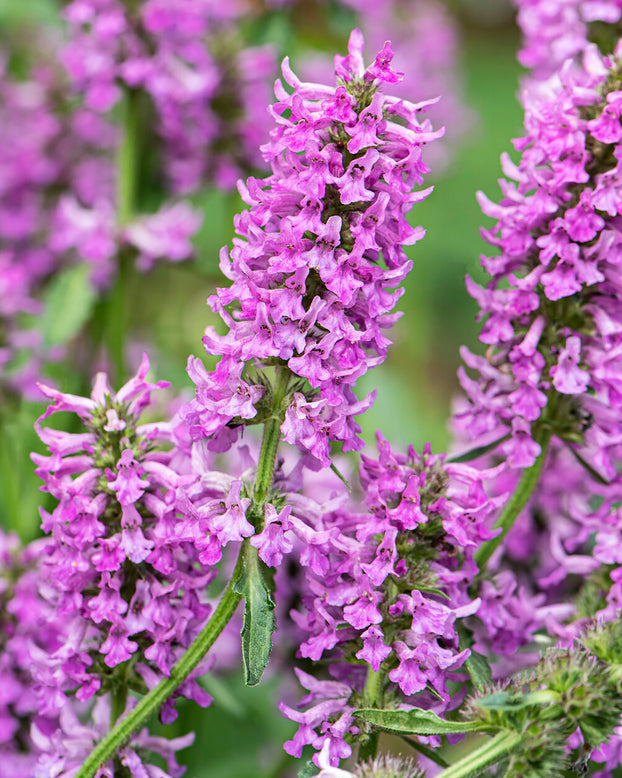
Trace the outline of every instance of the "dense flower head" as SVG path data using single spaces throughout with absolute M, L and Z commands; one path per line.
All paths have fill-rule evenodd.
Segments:
M 76 91 L 83 95 L 85 105 L 94 111 L 105 113 L 121 100 L 123 87 L 147 92 L 158 116 L 156 130 L 162 141 L 166 173 L 175 192 L 185 193 L 195 189 L 206 179 L 229 188 L 240 173 L 256 167 L 261 161 L 256 148 L 267 136 L 266 81 L 274 71 L 274 59 L 270 48 L 241 49 L 231 24 L 243 11 L 241 4 L 185 0 L 149 0 L 136 6 L 116 0 L 72 0 L 63 12 L 69 26 L 70 39 L 63 50 L 62 57 Z
M 616 0 L 514 0 L 518 13 L 518 22 L 523 35 L 523 46 L 518 56 L 520 63 L 530 71 L 529 78 L 535 81 L 541 81 L 555 75 L 564 62 L 574 59 L 578 61 L 590 42 L 597 42 L 607 54 L 612 52 L 619 35 L 616 25 L 622 17 L 622 2 Z
M 465 438 L 491 441 L 511 433 L 501 449 L 512 467 L 521 468 L 533 464 L 541 449 L 538 438 L 545 430 L 580 449 L 606 479 L 614 477 L 619 433 L 611 412 L 619 398 L 618 267 L 618 145 L 607 133 L 610 106 L 615 104 L 619 65 L 606 62 L 593 49 L 588 52 L 585 70 L 579 78 L 565 70 L 561 86 L 552 97 L 533 97 L 526 106 L 526 136 L 515 143 L 522 156 L 517 166 L 504 154 L 503 168 L 510 181 L 501 180 L 504 198 L 498 206 L 480 194 L 480 203 L 485 213 L 498 221 L 493 229 L 482 232 L 487 241 L 498 249 L 498 256 L 482 257 L 482 264 L 492 278 L 484 288 L 467 279 L 468 290 L 477 301 L 485 321 L 479 338 L 489 347 L 484 358 L 463 350 L 464 365 L 459 374 L 470 403 L 455 416 L 456 425 Z M 475 381 L 466 369 L 481 376 Z
M 537 461 L 544 466 L 534 493 L 489 566 L 496 571 L 478 587 L 482 601 L 477 645 L 509 656 L 541 630 L 567 643 L 586 617 L 614 618 L 621 604 L 619 545 L 620 465 L 620 331 L 619 286 L 620 208 L 620 119 L 616 108 L 620 85 L 619 51 L 606 58 L 591 44 L 576 61 L 567 60 L 544 90 L 528 89 L 523 93 L 526 135 L 514 143 L 521 156 L 517 164 L 503 155 L 502 201 L 496 205 L 480 194 L 480 206 L 497 224 L 482 235 L 497 251 L 496 256 L 482 256 L 482 265 L 491 278 L 484 288 L 467 279 L 467 288 L 478 303 L 484 322 L 479 339 L 488 347 L 483 357 L 464 349 L 460 380 L 466 396 L 458 402 L 453 422 L 461 446 L 490 451 L 485 462 L 505 460 L 508 466 L 491 489 L 497 493 L 516 491 L 521 471 Z M 503 558 L 512 564 L 500 569 Z
M 486 496 L 482 484 L 495 473 L 446 462 L 445 457 L 433 455 L 428 446 L 420 456 L 410 447 L 406 455 L 397 454 L 379 434 L 377 460 L 362 456 L 361 481 L 366 497 L 364 510 L 357 511 L 347 505 L 314 517 L 312 511 L 295 505 L 290 521 L 295 535 L 306 543 L 296 553 L 307 577 L 300 596 L 302 607 L 290 614 L 304 635 L 298 653 L 301 660 L 321 661 L 329 666 L 333 680 L 319 680 L 297 670 L 300 683 L 311 692 L 302 702 L 304 713 L 282 703 L 281 711 L 301 726 L 285 749 L 298 757 L 304 744 L 327 750 L 331 765 L 348 756 L 359 729 L 351 711 L 365 705 L 365 680 L 367 672 L 382 670 L 388 686 L 384 694 L 418 707 L 444 709 L 451 703 L 447 683 L 469 655 L 469 649 L 458 644 L 457 621 L 477 613 L 481 600 L 470 597 L 468 589 L 478 571 L 473 558 L 474 550 L 492 535 L 485 523 L 498 504 Z
M 361 28 L 372 50 L 381 50 L 386 37 L 391 40 L 396 70 L 417 74 L 417 79 L 405 78 L 398 84 L 397 79 L 390 87 L 395 95 L 413 101 L 440 94 L 443 98 L 426 110 L 433 125 L 447 125 L 447 132 L 441 142 L 431 145 L 424 157 L 432 169 L 438 173 L 439 166 L 446 164 L 451 156 L 453 146 L 474 126 L 474 114 L 464 103 L 462 85 L 459 78 L 460 68 L 459 60 L 460 38 L 459 28 L 446 5 L 436 0 L 387 0 L 370 2 L 366 0 L 343 0 L 344 4 L 353 7 L 359 14 Z
M 73 690 L 80 701 L 111 688 L 128 660 L 135 669 L 136 690 L 150 688 L 157 677 L 166 674 L 209 616 L 210 609 L 204 591 L 216 572 L 201 564 L 192 539 L 181 531 L 185 521 L 177 511 L 177 491 L 194 479 L 176 469 L 169 422 L 141 422 L 140 416 L 151 404 L 151 392 L 169 385 L 165 382 L 152 383 L 147 380 L 148 361 L 145 355 L 136 375 L 114 394 L 104 373 L 97 376 L 90 399 L 68 394 L 43 386 L 42 392 L 53 401 L 35 425 L 42 441 L 49 447 L 49 456 L 32 454 L 45 489 L 59 502 L 51 514 L 42 509 L 42 529 L 51 535 L 46 544 L 44 564 L 51 603 L 68 625 L 68 639 L 53 653 L 35 652 L 33 658 L 42 694 L 42 709 L 53 712 L 65 703 L 66 695 Z M 51 415 L 63 411 L 77 414 L 85 430 L 81 432 L 63 432 L 43 425 Z M 210 699 L 191 678 L 180 687 L 180 693 L 206 705 Z M 175 715 L 169 705 L 162 715 L 169 720 Z
M 41 715 L 31 672 L 30 645 L 36 645 L 39 650 L 54 651 L 64 639 L 63 626 L 54 619 L 49 603 L 44 599 L 45 584 L 40 574 L 42 543 L 38 540 L 23 549 L 15 534 L 0 533 L 0 754 L 0 778 L 32 774 L 38 753 L 38 748 L 31 735 L 31 725 L 37 722 L 41 728 L 55 727 L 55 718 Z
M 75 775 L 96 744 L 107 732 L 109 728 L 111 707 L 109 697 L 102 697 L 96 701 L 91 712 L 91 721 L 87 724 L 83 723 L 71 704 L 65 705 L 60 713 L 59 727 L 50 733 L 33 726 L 33 736 L 40 751 L 40 756 L 32 774 L 33 778 L 62 778 Z M 180 778 L 187 769 L 177 763 L 175 752 L 191 745 L 194 740 L 194 733 L 171 739 L 151 735 L 145 729 L 132 735 L 130 740 L 119 749 L 115 758 L 101 765 L 97 772 L 98 778 L 112 778 L 122 769 L 128 770 L 128 774 L 148 778 Z M 153 756 L 160 757 L 166 764 L 166 771 L 159 766 Z M 129 703 L 128 710 L 133 706 Z
M 354 417 L 370 406 L 373 397 L 357 400 L 352 388 L 359 377 L 384 360 L 389 342 L 384 332 L 398 316 L 391 312 L 402 290 L 398 288 L 412 266 L 402 247 L 423 237 L 423 229 L 410 227 L 405 217 L 414 204 L 424 199 L 430 190 L 412 191 L 428 170 L 421 157 L 422 147 L 442 134 L 417 120 L 418 105 L 384 95 L 380 88 L 395 81 L 388 42 L 372 67 L 364 68 L 362 35 L 357 29 L 350 37 L 348 56 L 335 58 L 336 86 L 302 83 L 284 60 L 283 76 L 293 91 L 289 93 L 279 80 L 275 89 L 278 102 L 270 109 L 276 126 L 262 151 L 273 172 L 264 180 L 249 178 L 239 189 L 249 208 L 235 219 L 238 236 L 230 252 L 223 248 L 220 268 L 233 283 L 209 299 L 230 330 L 222 337 L 209 327 L 203 340 L 207 353 L 221 357 L 216 369 L 209 374 L 198 359 L 191 357 L 187 369 L 197 387 L 195 400 L 188 407 L 186 418 L 193 438 L 210 437 L 212 448 L 226 448 L 244 424 L 262 422 L 271 407 L 273 386 L 262 370 L 274 365 L 288 376 L 289 398 L 281 431 L 285 439 L 324 467 L 329 464 L 330 442 L 341 441 L 345 451 L 362 447 Z

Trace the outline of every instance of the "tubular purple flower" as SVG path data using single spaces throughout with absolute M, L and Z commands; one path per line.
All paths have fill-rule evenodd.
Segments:
M 390 44 L 382 50 L 383 68 L 364 69 L 362 33 L 352 32 L 347 57 L 336 57 L 336 86 L 302 83 L 284 60 L 283 77 L 293 91 L 291 95 L 279 80 L 274 88 L 278 101 L 270 110 L 277 125 L 262 152 L 273 168 L 271 176 L 262 180 L 250 178 L 239 189 L 249 208 L 236 218 L 237 238 L 232 249 L 221 253 L 221 268 L 233 284 L 210 298 L 209 304 L 227 324 L 228 332 L 221 337 L 209 328 L 203 342 L 208 353 L 222 358 L 214 372 L 208 374 L 193 357 L 188 369 L 197 386 L 196 398 L 187 406 L 186 421 L 194 438 L 207 437 L 213 449 L 227 448 L 243 425 L 262 422 L 269 411 L 272 388 L 264 372 L 271 366 L 287 369 L 292 388 L 281 429 L 283 437 L 322 466 L 330 465 L 330 443 L 340 441 L 346 451 L 362 447 L 353 417 L 370 407 L 373 397 L 358 401 L 352 389 L 360 376 L 384 360 L 390 342 L 382 332 L 396 320 L 391 312 L 402 290 L 391 291 L 402 282 L 412 266 L 402 247 L 423 237 L 424 230 L 412 228 L 404 218 L 413 204 L 425 198 L 430 190 L 410 192 L 428 170 L 421 158 L 421 147 L 443 135 L 415 117 L 421 105 L 385 96 L 380 90 L 384 82 L 393 83 L 396 77 L 390 67 Z
M 617 291 L 617 206 L 604 204 L 619 175 L 616 143 L 605 144 L 592 134 L 595 122 L 612 103 L 606 99 L 619 67 L 617 61 L 603 60 L 593 48 L 587 51 L 584 71 L 561 70 L 559 87 L 547 97 L 525 95 L 527 135 L 515 144 L 523 154 L 517 167 L 504 158 L 504 171 L 516 183 L 503 181 L 504 200 L 497 206 L 480 196 L 483 212 L 498 220 L 494 229 L 483 234 L 500 252 L 499 256 L 481 258 L 492 279 L 484 289 L 467 280 L 468 291 L 478 301 L 485 323 L 479 338 L 490 347 L 484 359 L 462 352 L 468 368 L 481 375 L 475 384 L 463 369 L 459 377 L 470 404 L 455 416 L 456 427 L 464 437 L 484 443 L 511 433 L 510 440 L 499 448 L 514 468 L 532 465 L 541 450 L 536 431 L 545 427 L 579 451 L 581 445 L 590 453 L 598 437 L 600 451 L 607 450 L 607 466 L 596 468 L 607 478 L 612 476 L 618 432 L 610 427 L 609 408 L 617 399 L 618 342 L 612 327 Z
M 438 708 L 445 709 L 451 700 L 446 684 L 469 656 L 469 650 L 459 645 L 456 623 L 477 613 L 482 600 L 472 598 L 468 591 L 478 571 L 472 555 L 482 542 L 492 536 L 485 523 L 501 501 L 487 498 L 482 484 L 499 473 L 446 462 L 444 456 L 433 456 L 428 445 L 420 456 L 410 447 L 406 456 L 395 453 L 378 433 L 378 461 L 362 455 L 361 482 L 366 498 L 364 510 L 346 504 L 330 512 L 312 511 L 310 498 L 298 497 L 290 517 L 295 554 L 304 570 L 305 582 L 300 594 L 302 607 L 291 613 L 303 636 L 298 656 L 330 665 L 330 675 L 341 682 L 320 681 L 297 671 L 301 684 L 312 692 L 300 703 L 311 706 L 303 713 L 281 705 L 282 712 L 301 726 L 285 750 L 296 755 L 307 743 L 317 750 L 328 748 L 330 765 L 337 766 L 359 733 L 351 711 L 372 704 L 378 707 L 384 693 L 408 705 L 426 708 L 432 703 L 431 689 Z M 379 675 L 380 699 L 366 699 L 365 676 L 372 672 Z
M 47 542 L 43 567 L 50 606 L 63 613 L 72 639 L 37 658 L 34 671 L 40 685 L 42 710 L 54 713 L 72 689 L 83 702 L 98 691 L 106 692 L 127 661 L 134 664 L 138 686 L 150 683 L 153 673 L 168 675 L 173 664 L 199 631 L 210 611 L 204 590 L 216 571 L 203 564 L 194 536 L 182 530 L 188 522 L 178 514 L 178 505 L 183 509 L 181 497 L 196 478 L 171 446 L 171 423 L 140 424 L 140 415 L 150 406 L 152 392 L 169 386 L 167 382 L 148 382 L 149 363 L 145 354 L 136 375 L 114 394 L 103 372 L 97 376 L 90 399 L 72 395 L 44 386 L 41 391 L 53 401 L 35 425 L 42 439 L 50 448 L 51 456 L 32 455 L 45 487 L 59 502 L 51 514 L 42 510 L 43 529 L 53 535 Z M 52 414 L 65 411 L 77 414 L 88 431 L 81 433 L 65 433 L 42 426 Z M 202 705 L 209 701 L 195 682 L 187 682 L 183 691 Z M 101 675 L 101 661 L 110 671 Z
M 131 90 L 141 90 L 150 96 L 157 118 L 156 130 L 163 142 L 165 171 L 175 194 L 186 194 L 198 188 L 206 179 L 230 189 L 238 175 L 262 164 L 256 148 L 268 137 L 264 105 L 268 98 L 267 85 L 275 70 L 274 55 L 269 47 L 241 49 L 231 25 L 241 10 L 221 7 L 213 3 L 180 3 L 175 0 L 149 0 L 135 9 L 119 0 L 72 0 L 63 12 L 71 35 L 63 49 L 62 58 L 75 90 L 83 96 L 85 105 L 92 111 L 106 113 L 122 98 L 122 85 Z M 225 101 L 231 107 L 222 116 L 220 107 Z M 142 262 L 149 262 L 153 256 L 147 253 Z
M 542 82 L 556 75 L 561 66 L 568 60 L 579 62 L 590 41 L 590 26 L 596 23 L 601 23 L 601 28 L 608 28 L 611 47 L 603 52 L 607 54 L 611 53 L 618 37 L 615 26 L 622 17 L 622 2 L 618 0 L 608 0 L 604 2 L 585 2 L 585 0 L 513 0 L 518 10 L 518 22 L 523 34 L 523 46 L 519 54 L 519 62 L 530 71 L 529 81 Z M 531 85 L 536 88 L 536 82 Z

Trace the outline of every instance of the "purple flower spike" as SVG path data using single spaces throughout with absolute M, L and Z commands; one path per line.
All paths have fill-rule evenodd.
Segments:
M 235 219 L 237 237 L 231 250 L 221 252 L 221 266 L 232 284 L 209 299 L 209 303 L 230 328 L 222 337 L 209 328 L 203 342 L 208 353 L 222 358 L 211 375 L 192 357 L 187 370 L 197 387 L 195 399 L 187 406 L 185 417 L 193 438 L 208 437 L 210 448 L 222 450 L 232 443 L 240 429 L 270 414 L 269 378 L 255 378 L 270 365 L 286 369 L 297 390 L 291 392 L 282 427 L 283 438 L 325 467 L 330 464 L 331 444 L 339 441 L 346 451 L 362 448 L 354 417 L 368 408 L 373 398 L 358 400 L 353 391 L 356 380 L 385 359 L 389 342 L 384 332 L 396 318 L 391 312 L 402 290 L 392 291 L 402 283 L 412 266 L 402 247 L 421 239 L 424 230 L 412 228 L 405 217 L 415 203 L 425 199 L 430 190 L 413 193 L 412 188 L 429 171 L 421 157 L 422 147 L 444 134 L 417 120 L 418 105 L 383 94 L 380 88 L 398 78 L 390 68 L 391 50 L 388 42 L 366 72 L 363 61 L 363 35 L 356 29 L 350 37 L 347 57 L 336 57 L 335 86 L 300 82 L 285 59 L 282 74 L 292 93 L 278 80 L 271 114 L 276 125 L 262 151 L 273 172 L 263 180 L 251 178 L 239 188 L 248 208 Z
M 63 614 L 70 639 L 34 656 L 33 670 L 46 712 L 55 713 L 71 689 L 84 702 L 101 687 L 96 668 L 103 661 L 111 670 L 131 659 L 139 659 L 136 669 L 148 684 L 150 675 L 168 675 L 171 667 L 203 625 L 211 609 L 205 603 L 205 588 L 216 573 L 208 567 L 217 554 L 205 555 L 201 542 L 201 522 L 188 533 L 188 516 L 202 513 L 201 499 L 196 508 L 185 494 L 196 478 L 184 457 L 172 447 L 171 423 L 141 424 L 141 415 L 152 403 L 152 390 L 168 387 L 168 382 L 151 383 L 147 379 L 149 363 L 145 354 L 136 375 L 114 394 L 104 373 L 97 374 L 90 398 L 80 398 L 43 386 L 43 392 L 54 401 L 36 423 L 38 432 L 50 449 L 51 456 L 32 455 L 45 487 L 58 501 L 52 513 L 42 512 L 44 530 L 49 533 L 42 575 L 51 607 Z M 232 488 L 226 502 L 227 532 L 236 539 L 255 531 L 243 522 L 243 511 L 249 501 L 239 498 L 239 488 Z M 83 433 L 65 433 L 42 426 L 51 415 L 64 411 L 75 412 L 86 429 Z M 239 524 L 228 522 L 235 517 Z
M 600 459 L 610 461 L 622 433 L 619 423 L 612 424 L 610 408 L 619 406 L 620 365 L 617 355 L 622 343 L 616 322 L 622 320 L 622 310 L 618 302 L 622 290 L 618 254 L 622 239 L 619 221 L 620 140 L 615 133 L 606 134 L 598 119 L 618 105 L 619 61 L 602 56 L 585 38 L 569 48 L 569 54 L 581 52 L 572 63 L 570 59 L 545 91 L 539 90 L 535 76 L 524 91 L 525 136 L 514 143 L 521 156 L 517 165 L 504 155 L 501 163 L 508 180 L 502 181 L 503 200 L 497 205 L 480 195 L 481 209 L 497 223 L 483 234 L 499 255 L 482 257 L 482 264 L 492 278 L 483 289 L 469 280 L 468 289 L 479 305 L 484 323 L 479 339 L 488 346 L 485 359 L 463 354 L 468 367 L 479 379 L 461 371 L 460 380 L 468 400 L 454 417 L 456 432 L 474 447 L 511 435 L 501 450 L 514 469 L 531 466 L 541 450 L 539 439 L 544 430 L 555 438 L 573 445 L 597 472 L 605 472 Z M 540 34 L 531 22 L 550 12 L 558 22 L 575 19 L 577 33 L 585 34 L 584 4 L 519 0 L 527 38 Z M 563 41 L 556 38 L 549 53 Z M 549 35 L 551 29 L 545 26 L 541 35 Z
M 361 483 L 366 498 L 364 507 L 346 505 L 328 512 L 315 509 L 320 520 L 313 520 L 312 498 L 302 498 L 291 512 L 292 533 L 301 546 L 293 545 L 305 573 L 305 586 L 301 588 L 301 607 L 290 614 L 305 636 L 298 655 L 329 665 L 329 675 L 343 683 L 314 681 L 319 693 L 304 674 L 298 674 L 303 686 L 312 692 L 300 704 L 312 704 L 303 714 L 282 705 L 284 715 L 301 725 L 289 753 L 298 753 L 303 744 L 311 744 L 315 749 L 326 748 L 324 735 L 330 735 L 333 765 L 338 765 L 354 735 L 351 706 L 359 704 L 368 669 L 352 662 L 353 655 L 377 673 L 382 665 L 388 677 L 388 690 L 407 706 L 429 707 L 428 690 L 434 689 L 444 708 L 450 703 L 448 682 L 469 656 L 469 649 L 460 649 L 457 622 L 478 613 L 483 600 L 468 593 L 478 571 L 473 552 L 493 534 L 485 527 L 501 500 L 489 500 L 483 487 L 499 470 L 479 470 L 463 464 L 447 464 L 444 456 L 434 456 L 427 445 L 420 456 L 410 447 L 406 455 L 394 452 L 378 433 L 378 460 L 362 456 Z M 308 551 L 312 546 L 319 553 L 311 560 Z

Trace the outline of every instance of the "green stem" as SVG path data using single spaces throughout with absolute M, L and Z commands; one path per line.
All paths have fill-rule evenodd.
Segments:
M 381 665 L 378 671 L 374 671 L 372 667 L 368 667 L 366 682 L 364 690 L 364 706 L 371 708 L 382 708 L 383 696 L 383 690 L 385 674 Z M 369 732 L 367 739 L 362 742 L 359 751 L 358 758 L 359 762 L 373 759 L 377 754 L 380 734 L 378 729 Z
M 234 571 L 218 605 L 210 619 L 201 632 L 171 670 L 170 677 L 165 678 L 144 697 L 128 715 L 119 721 L 103 740 L 99 742 L 82 766 L 74 778 L 93 778 L 102 765 L 109 760 L 128 738 L 152 716 L 183 682 L 198 665 L 232 617 L 242 597 L 234 591 L 234 584 L 241 574 L 243 562 L 243 553 L 241 549 Z
M 486 768 L 497 763 L 514 749 L 521 741 L 522 736 L 519 732 L 503 731 L 437 775 L 437 778 L 470 778 L 477 775 Z
M 122 117 L 123 135 L 118 149 L 117 158 L 117 225 L 122 228 L 131 222 L 136 208 L 138 139 L 139 131 L 139 108 L 138 103 L 139 93 L 132 90 L 126 89 L 122 109 L 123 113 Z
M 499 518 L 495 524 L 495 528 L 501 528 L 501 532 L 495 537 L 480 546 L 473 556 L 481 573 L 492 555 L 505 537 L 516 519 L 529 500 L 537 484 L 544 465 L 551 436 L 551 430 L 547 428 L 534 438 L 541 445 L 541 451 L 533 465 L 525 469 L 517 486 Z
M 133 220 L 135 212 L 138 182 L 139 106 L 139 93 L 126 88 L 121 107 L 122 136 L 117 153 L 117 192 L 116 213 L 117 226 L 120 231 Z M 125 378 L 125 344 L 128 325 L 128 305 L 129 259 L 126 248 L 120 247 L 118 253 L 117 277 L 105 303 L 105 337 L 114 370 L 116 382 L 121 383 Z
M 127 294 L 129 281 L 129 260 L 124 251 L 120 250 L 118 258 L 118 264 L 117 277 L 105 303 L 105 342 L 110 355 L 116 383 L 121 384 L 125 379 L 125 343 L 128 326 L 128 298 Z
M 280 430 L 284 416 L 283 401 L 286 395 L 290 377 L 290 370 L 284 367 L 278 367 L 276 371 L 275 384 L 273 390 L 273 415 L 265 423 L 263 437 L 258 462 L 254 494 L 254 502 L 258 508 L 262 506 L 268 498 L 272 484 L 277 451 L 280 439 Z M 256 529 L 260 531 L 260 526 Z
M 368 669 L 364 693 L 364 707 L 382 708 L 382 696 L 384 677 L 384 673 L 381 665 L 376 673 L 371 666 Z

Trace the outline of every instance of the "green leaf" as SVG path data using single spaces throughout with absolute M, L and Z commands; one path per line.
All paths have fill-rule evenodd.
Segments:
M 410 734 L 423 736 L 461 733 L 490 730 L 490 726 L 481 722 L 455 722 L 442 719 L 431 711 L 415 709 L 409 711 L 399 710 L 364 709 L 354 710 L 354 715 L 383 730 L 401 734 Z
M 85 264 L 67 268 L 56 275 L 49 284 L 44 297 L 45 309 L 42 316 L 41 327 L 44 334 L 44 345 L 48 347 L 65 343 L 75 336 L 88 319 L 93 309 L 96 297 L 89 280 L 90 267 Z
M 298 778 L 310 778 L 316 775 L 320 772 L 319 768 L 311 761 L 309 761 L 298 771 Z
M 459 621 L 455 626 L 459 637 L 459 646 L 461 651 L 466 648 L 470 648 L 470 654 L 465 662 L 465 666 L 475 687 L 481 691 L 492 681 L 492 672 L 489 663 L 485 656 L 473 650 L 472 646 L 473 638 L 469 630 Z
M 491 683 L 492 679 L 492 673 L 491 668 L 485 656 L 471 649 L 470 655 L 465 662 L 465 666 L 474 685 L 481 691 L 486 685 Z
M 517 711 L 532 705 L 541 704 L 546 704 L 558 701 L 559 695 L 553 691 L 546 689 L 542 689 L 524 694 L 514 691 L 498 691 L 476 700 L 476 704 L 480 707 L 491 710 L 508 711 Z
M 497 448 L 499 445 L 511 438 L 511 433 L 507 433 L 507 434 L 495 440 L 488 444 L 475 448 L 456 456 L 450 457 L 447 461 L 450 463 L 465 463 L 481 457 Z
M 244 597 L 245 603 L 243 627 L 241 632 L 246 684 L 252 686 L 258 684 L 269 659 L 271 648 L 271 636 L 274 629 L 274 618 L 273 611 L 275 604 L 261 568 L 266 566 L 260 561 L 256 550 L 246 540 L 244 566 L 243 572 L 234 585 L 234 591 Z

